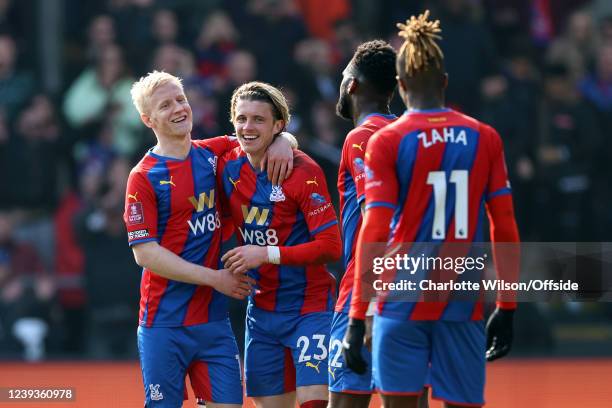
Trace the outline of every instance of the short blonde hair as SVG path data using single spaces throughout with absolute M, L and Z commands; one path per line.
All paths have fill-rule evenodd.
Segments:
M 234 91 L 231 99 L 230 112 L 230 121 L 233 121 L 236 111 L 236 107 L 238 100 L 261 101 L 271 104 L 274 120 L 284 120 L 284 127 L 286 128 L 290 120 L 290 116 L 288 104 L 286 99 L 282 92 L 277 88 L 267 83 L 254 81 L 242 85 Z
M 147 75 L 142 77 L 131 86 L 131 96 L 134 105 L 140 114 L 148 114 L 149 112 L 148 100 L 157 88 L 168 83 L 173 83 L 180 87 L 183 91 L 182 79 L 163 71 L 154 70 L 153 72 L 149 72 Z

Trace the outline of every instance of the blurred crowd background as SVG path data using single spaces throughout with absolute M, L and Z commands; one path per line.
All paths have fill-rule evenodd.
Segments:
M 335 105 L 342 71 L 359 42 L 380 37 L 399 47 L 395 24 L 429 7 L 443 27 L 442 48 L 450 78 L 447 104 L 494 126 L 503 137 L 522 239 L 526 241 L 611 241 L 612 221 L 612 137 L 612 2 L 605 0 L 145 0 L 0 0 L 0 359 L 135 358 L 140 273 L 127 243 L 122 217 L 126 180 L 130 169 L 154 142 L 154 135 L 141 124 L 128 92 L 133 81 L 154 68 L 182 76 L 194 119 L 193 139 L 233 133 L 229 118 L 229 100 L 234 87 L 251 80 L 264 80 L 282 88 L 291 105 L 292 115 L 289 131 L 296 135 L 302 148 L 324 168 L 337 205 L 336 177 L 342 143 L 351 124 L 335 117 Z M 612 311 L 603 303 L 523 304 L 518 317 L 516 354 L 555 355 L 612 353 Z M 240 338 L 241 305 L 234 305 L 233 319 Z M 391 111 L 400 115 L 405 109 L 396 95 Z

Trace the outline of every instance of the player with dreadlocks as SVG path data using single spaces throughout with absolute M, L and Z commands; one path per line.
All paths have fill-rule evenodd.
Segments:
M 349 326 L 343 342 L 345 361 L 350 368 L 359 370 L 364 364 L 361 354 L 365 329 L 364 321 L 368 304 L 374 257 L 384 255 L 384 248 L 407 248 L 406 254 L 415 258 L 425 252 L 439 257 L 463 251 L 459 256 L 473 255 L 474 244 L 485 240 L 481 230 L 486 206 L 490 222 L 490 232 L 498 277 L 512 282 L 518 278 L 520 256 L 516 245 L 499 245 L 495 243 L 518 243 L 519 239 L 505 164 L 502 142 L 496 131 L 487 125 L 444 106 L 444 92 L 449 78 L 444 70 L 444 57 L 437 43 L 442 37 L 439 21 L 429 21 L 429 11 L 398 25 L 405 41 L 398 54 L 396 65 L 400 94 L 408 109 L 402 117 L 370 137 L 365 156 L 365 214 L 357 245 L 356 268 Z M 445 401 L 447 407 L 480 406 L 484 405 L 485 359 L 490 361 L 507 355 L 511 345 L 513 312 L 516 307 L 512 293 L 498 294 L 497 306 L 485 329 L 479 293 L 457 299 L 457 293 L 439 292 L 434 295 L 420 291 L 417 283 L 415 293 L 379 292 L 373 324 L 372 353 L 372 373 L 375 386 L 382 396 L 386 408 L 415 407 L 425 385 L 431 385 L 433 398 Z M 480 271 L 468 272 L 420 268 L 409 270 L 397 266 L 376 277 L 384 284 L 399 283 L 407 278 L 419 283 L 428 280 L 460 280 L 481 281 Z M 374 243 L 382 243 L 380 251 L 372 250 Z

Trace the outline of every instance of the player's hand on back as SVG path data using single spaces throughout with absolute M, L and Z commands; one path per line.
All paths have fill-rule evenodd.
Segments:
M 489 318 L 486 326 L 487 344 L 486 357 L 487 361 L 493 361 L 503 357 L 508 354 L 511 348 L 513 337 L 513 320 L 514 310 L 508 310 L 496 308 Z
M 227 269 L 220 269 L 216 275 L 216 281 L 213 287 L 218 291 L 230 297 L 241 300 L 247 297 L 251 292 L 253 286 L 255 285 L 256 281 L 247 275 L 243 274 L 235 274 Z
M 245 274 L 250 269 L 257 268 L 268 261 L 268 254 L 267 247 L 265 247 L 254 245 L 246 245 L 244 246 L 236 247 L 226 253 L 221 259 L 225 267 L 235 274 Z
M 284 180 L 290 176 L 293 168 L 293 148 L 298 146 L 293 146 L 296 144 L 295 139 L 290 133 L 282 132 L 267 149 L 261 162 L 261 169 L 262 171 L 267 168 L 268 178 L 272 183 L 272 184 L 277 186 L 282 184 Z
M 364 338 L 366 331 L 365 323 L 364 320 L 355 319 L 351 318 L 345 335 L 342 343 L 343 347 L 342 353 L 347 367 L 358 374 L 364 374 L 367 368 L 367 364 L 363 358 L 361 352 L 361 350 L 364 344 Z

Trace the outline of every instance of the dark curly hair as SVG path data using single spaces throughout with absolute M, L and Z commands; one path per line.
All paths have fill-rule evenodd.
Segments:
M 356 50 L 352 60 L 353 65 L 359 74 L 363 76 L 381 95 L 389 95 L 393 93 L 396 85 L 396 70 L 395 66 L 396 58 L 396 52 L 391 45 L 384 41 L 380 40 L 373 40 L 361 44 Z

